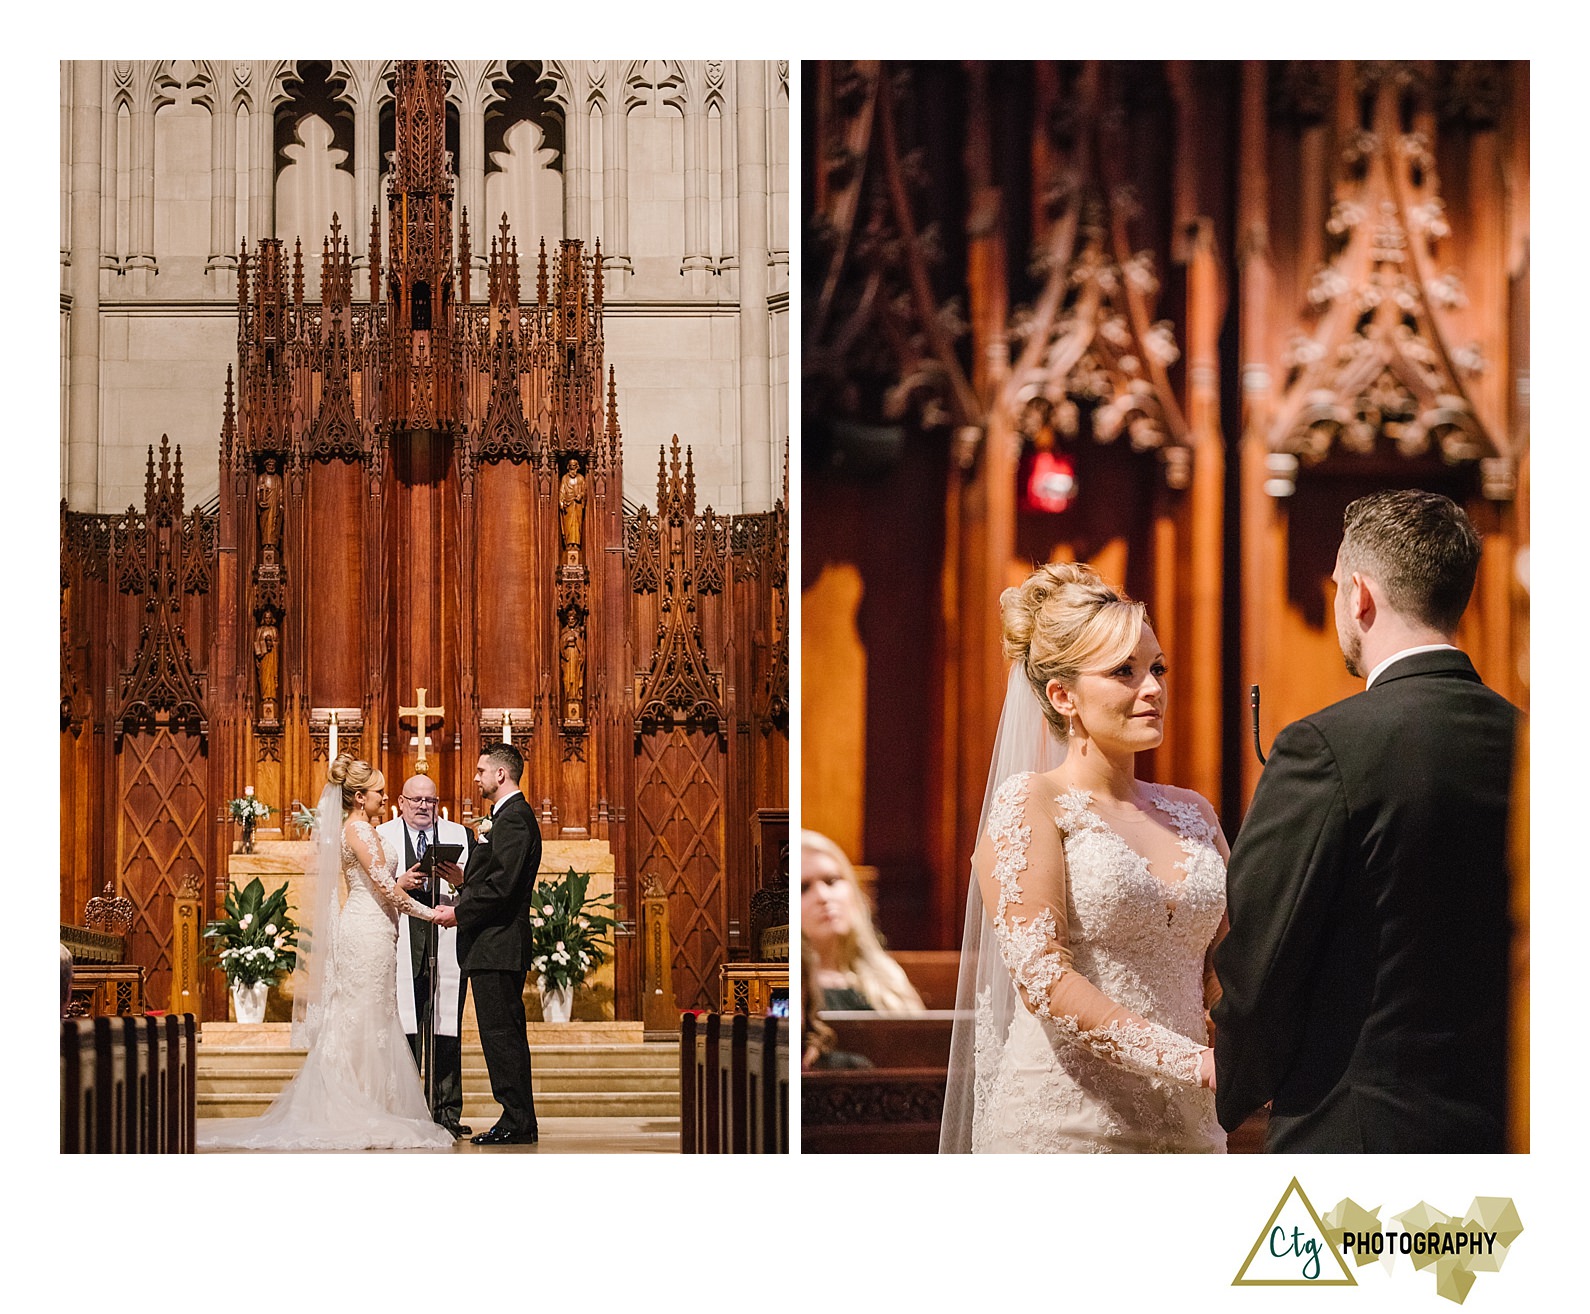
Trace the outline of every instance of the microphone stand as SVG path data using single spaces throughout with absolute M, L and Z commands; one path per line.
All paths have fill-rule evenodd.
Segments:
M 424 952 L 431 998 L 430 1007 L 420 1022 L 421 1060 L 420 1064 L 427 1105 L 434 1121 L 437 1105 L 437 1081 L 435 1055 L 435 1022 L 440 1000 L 438 961 L 439 928 L 434 921 L 425 921 L 425 941 Z M 432 855 L 430 870 L 426 876 L 432 907 L 437 907 L 440 899 L 439 878 L 435 873 L 435 859 Z M 438 823 L 436 829 L 439 843 L 440 828 Z M 433 843 L 426 852 L 433 854 Z

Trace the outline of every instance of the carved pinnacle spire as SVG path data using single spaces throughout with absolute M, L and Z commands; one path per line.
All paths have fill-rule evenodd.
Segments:
M 370 282 L 370 298 L 372 305 L 379 304 L 381 297 L 381 263 L 379 206 L 371 205 L 371 224 L 369 244 Z
M 446 114 L 446 74 L 441 60 L 398 60 L 394 86 L 396 161 L 389 186 L 394 193 L 452 193 L 452 182 L 446 163 L 445 136 Z

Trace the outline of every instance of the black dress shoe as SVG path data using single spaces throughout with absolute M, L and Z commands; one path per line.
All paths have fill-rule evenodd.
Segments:
M 490 1131 L 471 1137 L 471 1143 L 486 1146 L 494 1145 L 533 1144 L 538 1143 L 538 1130 L 533 1129 L 527 1132 L 518 1133 L 505 1130 L 494 1126 Z
M 455 1121 L 442 1120 L 437 1123 L 448 1131 L 455 1139 L 459 1139 L 470 1136 L 472 1131 L 471 1127 Z

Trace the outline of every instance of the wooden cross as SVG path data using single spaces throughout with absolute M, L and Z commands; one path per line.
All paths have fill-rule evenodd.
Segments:
M 416 705 L 409 707 L 400 706 L 398 710 L 401 717 L 412 716 L 417 718 L 418 734 L 418 758 L 416 762 L 416 770 L 418 774 L 428 774 L 429 763 L 426 757 L 426 719 L 442 720 L 443 707 L 430 707 L 426 705 L 427 688 L 420 686 L 417 690 Z

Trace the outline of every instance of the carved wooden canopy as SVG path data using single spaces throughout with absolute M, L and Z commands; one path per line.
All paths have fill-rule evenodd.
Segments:
M 1473 384 L 1492 367 L 1481 343 L 1458 334 L 1451 313 L 1467 304 L 1462 271 L 1443 263 L 1442 250 L 1454 222 L 1441 196 L 1431 118 L 1418 114 L 1408 123 L 1409 103 L 1429 94 L 1406 66 L 1369 64 L 1359 68 L 1359 98 L 1370 106 L 1361 127 L 1349 133 L 1336 166 L 1335 198 L 1325 224 L 1327 258 L 1312 279 L 1303 319 L 1289 336 L 1282 361 L 1287 375 L 1267 438 L 1272 451 L 1317 464 L 1335 448 L 1366 455 L 1387 438 L 1404 457 L 1436 453 L 1448 464 L 1481 463 L 1485 495 L 1505 501 L 1513 495 L 1513 469 L 1472 393 Z

